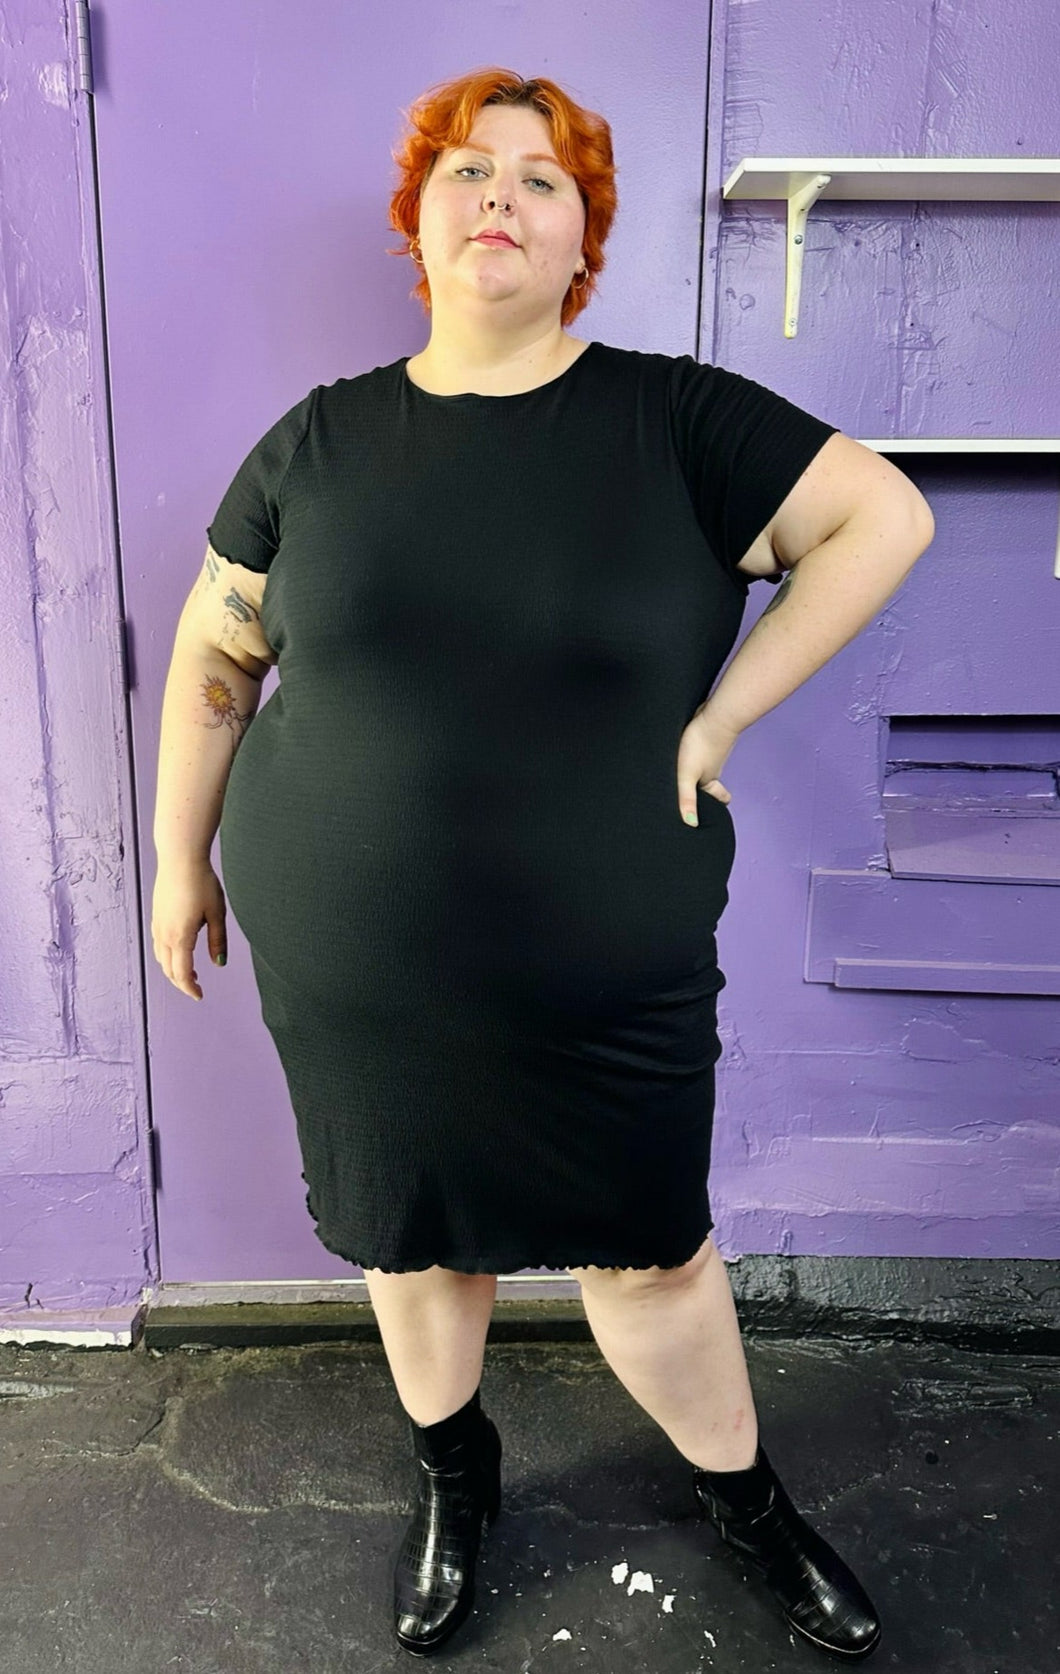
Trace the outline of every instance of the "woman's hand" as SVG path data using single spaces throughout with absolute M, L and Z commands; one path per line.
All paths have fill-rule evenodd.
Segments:
M 677 760 L 678 798 L 680 815 L 689 825 L 698 825 L 697 786 L 701 787 L 725 805 L 731 801 L 731 795 L 717 776 L 735 745 L 739 733 L 719 723 L 705 707 L 698 710 L 685 729 L 680 741 Z
M 160 861 L 154 888 L 151 929 L 155 956 L 168 979 L 180 990 L 201 1001 L 203 995 L 193 964 L 195 943 L 203 923 L 208 926 L 208 951 L 215 964 L 224 965 L 226 958 L 225 898 L 221 884 L 208 859 L 199 861 Z

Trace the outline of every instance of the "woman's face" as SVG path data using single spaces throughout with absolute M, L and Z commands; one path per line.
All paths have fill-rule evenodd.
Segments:
M 448 304 L 463 308 L 471 301 L 497 304 L 511 302 L 518 316 L 557 315 L 575 271 L 581 268 L 585 213 L 577 183 L 555 158 L 548 121 L 541 113 L 526 106 L 483 106 L 464 146 L 439 153 L 422 189 L 418 236 L 435 315 Z M 514 243 L 477 242 L 479 234 L 501 228 Z

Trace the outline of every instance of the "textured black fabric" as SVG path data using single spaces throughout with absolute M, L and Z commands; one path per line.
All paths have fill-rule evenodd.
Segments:
M 228 780 L 219 832 L 227 901 L 250 946 L 263 1012 L 287 1077 L 317 1236 L 329 1250 L 365 1267 L 504 1272 L 545 1265 L 676 1266 L 692 1258 L 713 1224 L 707 1190 L 716 1064 L 717 927 L 736 843 L 729 809 L 701 789 L 698 828 L 686 827 L 677 811 L 676 756 L 681 732 L 713 684 L 739 630 L 749 582 L 734 567 L 835 428 L 752 381 L 708 364 L 592 343 L 559 378 L 516 396 L 431 395 L 406 376 L 405 359 L 315 388 L 276 422 L 241 464 L 207 533 L 218 554 L 269 575 L 261 613 L 281 679 L 242 740 Z

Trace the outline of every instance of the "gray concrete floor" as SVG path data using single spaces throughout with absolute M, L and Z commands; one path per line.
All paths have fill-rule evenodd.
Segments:
M 687 1463 L 617 1381 L 593 1343 L 488 1343 L 481 1397 L 504 1441 L 502 1511 L 481 1552 L 475 1613 L 434 1658 L 412 1658 L 392 1640 L 390 1589 L 394 1556 L 412 1512 L 415 1470 L 408 1429 L 379 1343 L 333 1342 L 283 1347 L 81 1350 L 0 1345 L 0 1667 L 4 1674 L 371 1674 L 419 1668 L 611 1674 L 764 1674 L 842 1666 L 791 1635 L 763 1582 L 697 1518 Z M 1060 1360 L 970 1353 L 936 1345 L 761 1339 L 744 1334 L 764 1442 L 795 1503 L 851 1564 L 881 1612 L 885 1638 L 864 1667 L 967 1674 L 1058 1674 L 1058 1442 Z

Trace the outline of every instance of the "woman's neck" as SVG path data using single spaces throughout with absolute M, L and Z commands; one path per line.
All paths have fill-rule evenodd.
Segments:
M 435 321 L 426 347 L 407 361 L 407 369 L 414 382 L 431 393 L 444 394 L 469 392 L 487 394 L 516 394 L 533 388 L 564 371 L 587 347 L 586 341 L 568 336 L 559 326 L 520 342 L 508 337 L 457 334 L 439 330 Z

